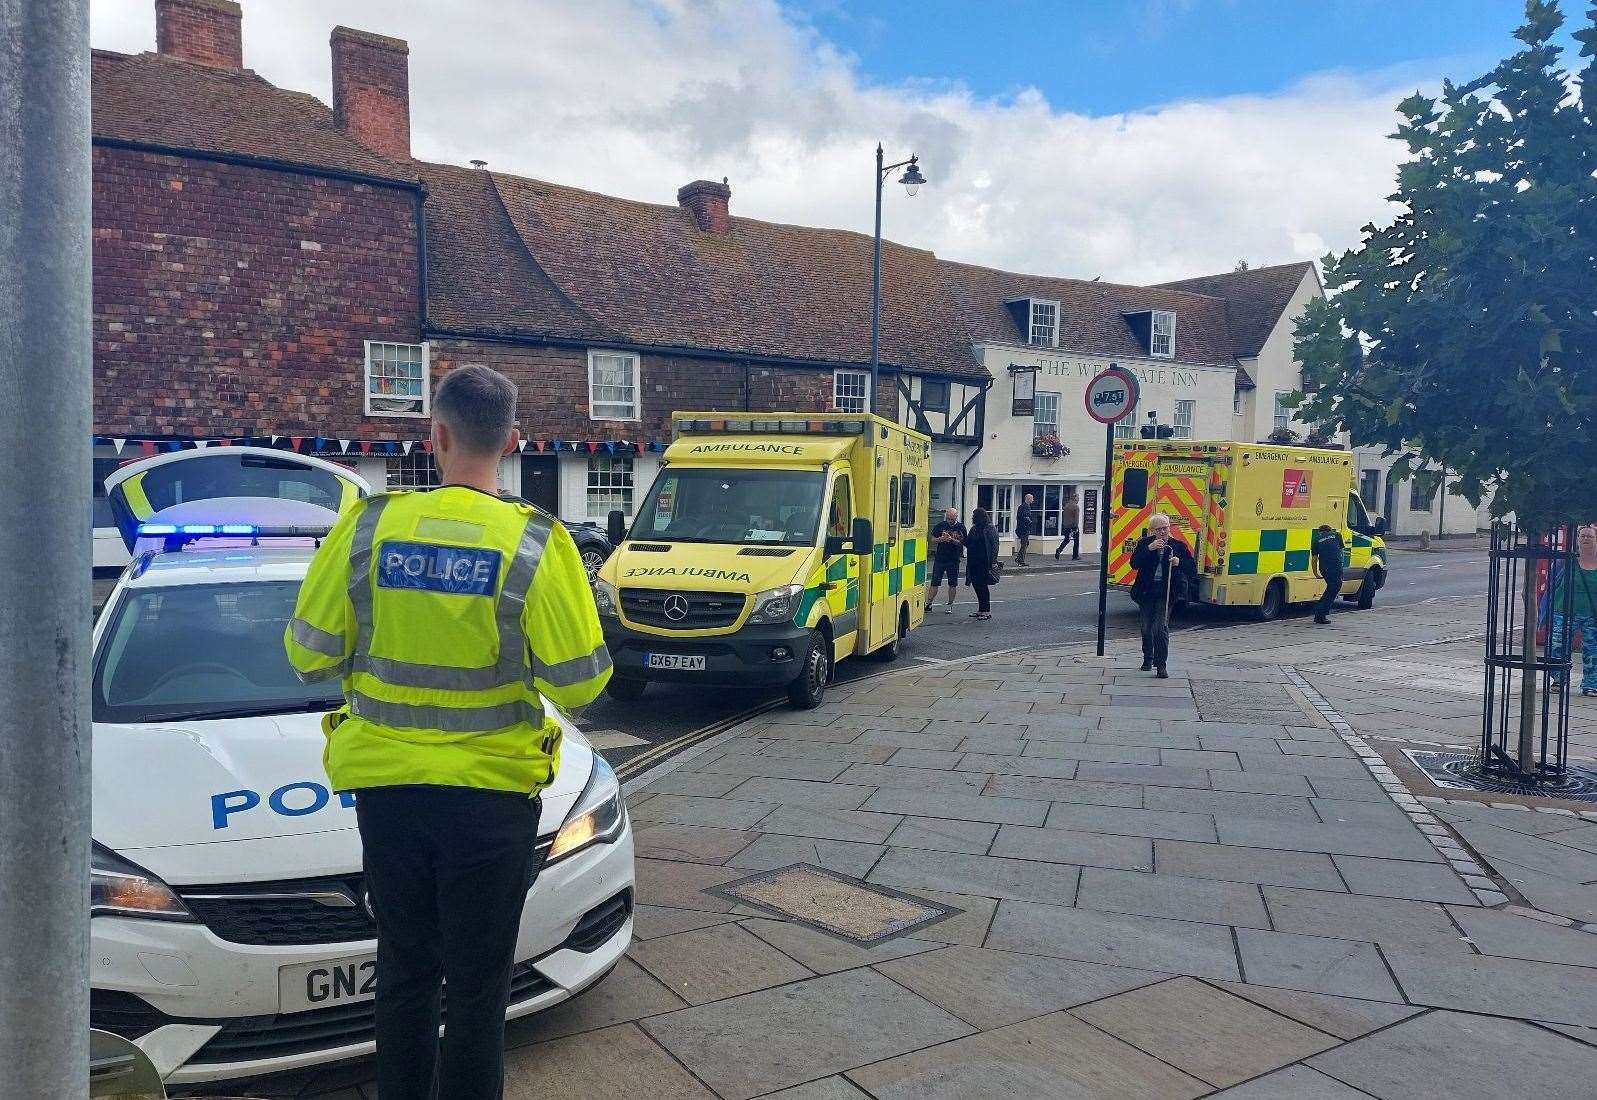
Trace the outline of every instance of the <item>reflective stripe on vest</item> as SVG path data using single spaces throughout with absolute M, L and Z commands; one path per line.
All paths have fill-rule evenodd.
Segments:
M 537 728 L 542 726 L 544 719 L 542 708 L 531 701 L 517 700 L 495 705 L 471 707 L 459 707 L 397 703 L 374 698 L 357 691 L 350 691 L 348 698 L 351 713 L 384 726 L 436 730 L 465 733 L 480 733 L 498 730 L 524 723 Z
M 294 617 L 290 624 L 291 637 L 295 643 L 314 652 L 331 657 L 342 658 L 344 654 L 344 640 L 342 636 L 320 629 L 302 618 Z
M 612 666 L 611 658 L 606 646 L 602 643 L 591 653 L 554 664 L 546 665 L 534 660 L 534 675 L 554 687 L 571 686 L 593 678 Z
M 464 667 L 412 662 L 374 656 L 369 652 L 374 628 L 373 596 L 370 569 L 379 517 L 390 497 L 373 498 L 357 521 L 351 548 L 349 596 L 355 613 L 357 632 L 351 666 L 354 672 L 366 672 L 393 686 L 462 691 L 481 691 L 522 683 L 532 688 L 530 672 L 522 656 L 529 649 L 520 623 L 545 545 L 552 532 L 551 521 L 537 512 L 526 518 L 497 600 L 495 614 L 500 654 L 495 665 Z M 468 728 L 502 728 L 498 726 L 473 726 Z

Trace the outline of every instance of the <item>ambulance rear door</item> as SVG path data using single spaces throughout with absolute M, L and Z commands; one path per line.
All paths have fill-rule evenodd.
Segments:
M 1153 507 L 1153 511 L 1162 512 L 1170 518 L 1172 529 L 1191 549 L 1197 562 L 1205 562 L 1211 470 L 1211 462 L 1203 457 L 1161 455 L 1158 462 Z
M 257 524 L 290 522 L 284 516 L 299 504 L 304 515 L 331 514 L 334 518 L 358 499 L 370 495 L 370 485 L 354 471 L 321 458 L 271 448 L 236 446 L 176 451 L 123 466 L 106 479 L 105 487 L 117 528 L 130 553 L 138 540 L 138 526 L 160 514 L 167 520 L 179 515 L 186 522 Z

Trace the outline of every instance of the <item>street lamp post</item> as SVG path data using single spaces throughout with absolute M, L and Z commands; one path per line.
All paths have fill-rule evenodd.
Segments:
M 883 148 L 879 142 L 876 152 L 875 181 L 875 224 L 873 244 L 872 323 L 871 336 L 871 374 L 867 409 L 872 413 L 878 412 L 876 406 L 879 375 L 880 327 L 881 238 L 881 220 L 883 185 L 888 173 L 901 167 L 906 169 L 898 182 L 904 185 L 908 194 L 913 196 L 926 181 L 919 170 L 917 157 L 913 155 L 904 161 L 884 166 Z

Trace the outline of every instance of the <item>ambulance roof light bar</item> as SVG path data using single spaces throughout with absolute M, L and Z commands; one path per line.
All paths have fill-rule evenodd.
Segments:
M 713 418 L 677 419 L 674 425 L 677 435 L 731 432 L 744 432 L 758 434 L 834 434 L 855 435 L 868 433 L 869 420 L 850 418 L 782 418 L 718 416 Z

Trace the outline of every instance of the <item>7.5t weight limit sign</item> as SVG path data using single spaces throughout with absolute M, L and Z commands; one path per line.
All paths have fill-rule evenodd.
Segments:
M 1130 372 L 1117 367 L 1110 367 L 1092 378 L 1086 387 L 1085 396 L 1086 410 L 1096 420 L 1105 424 L 1113 424 L 1131 414 L 1135 409 L 1139 394 L 1139 385 L 1136 379 Z

